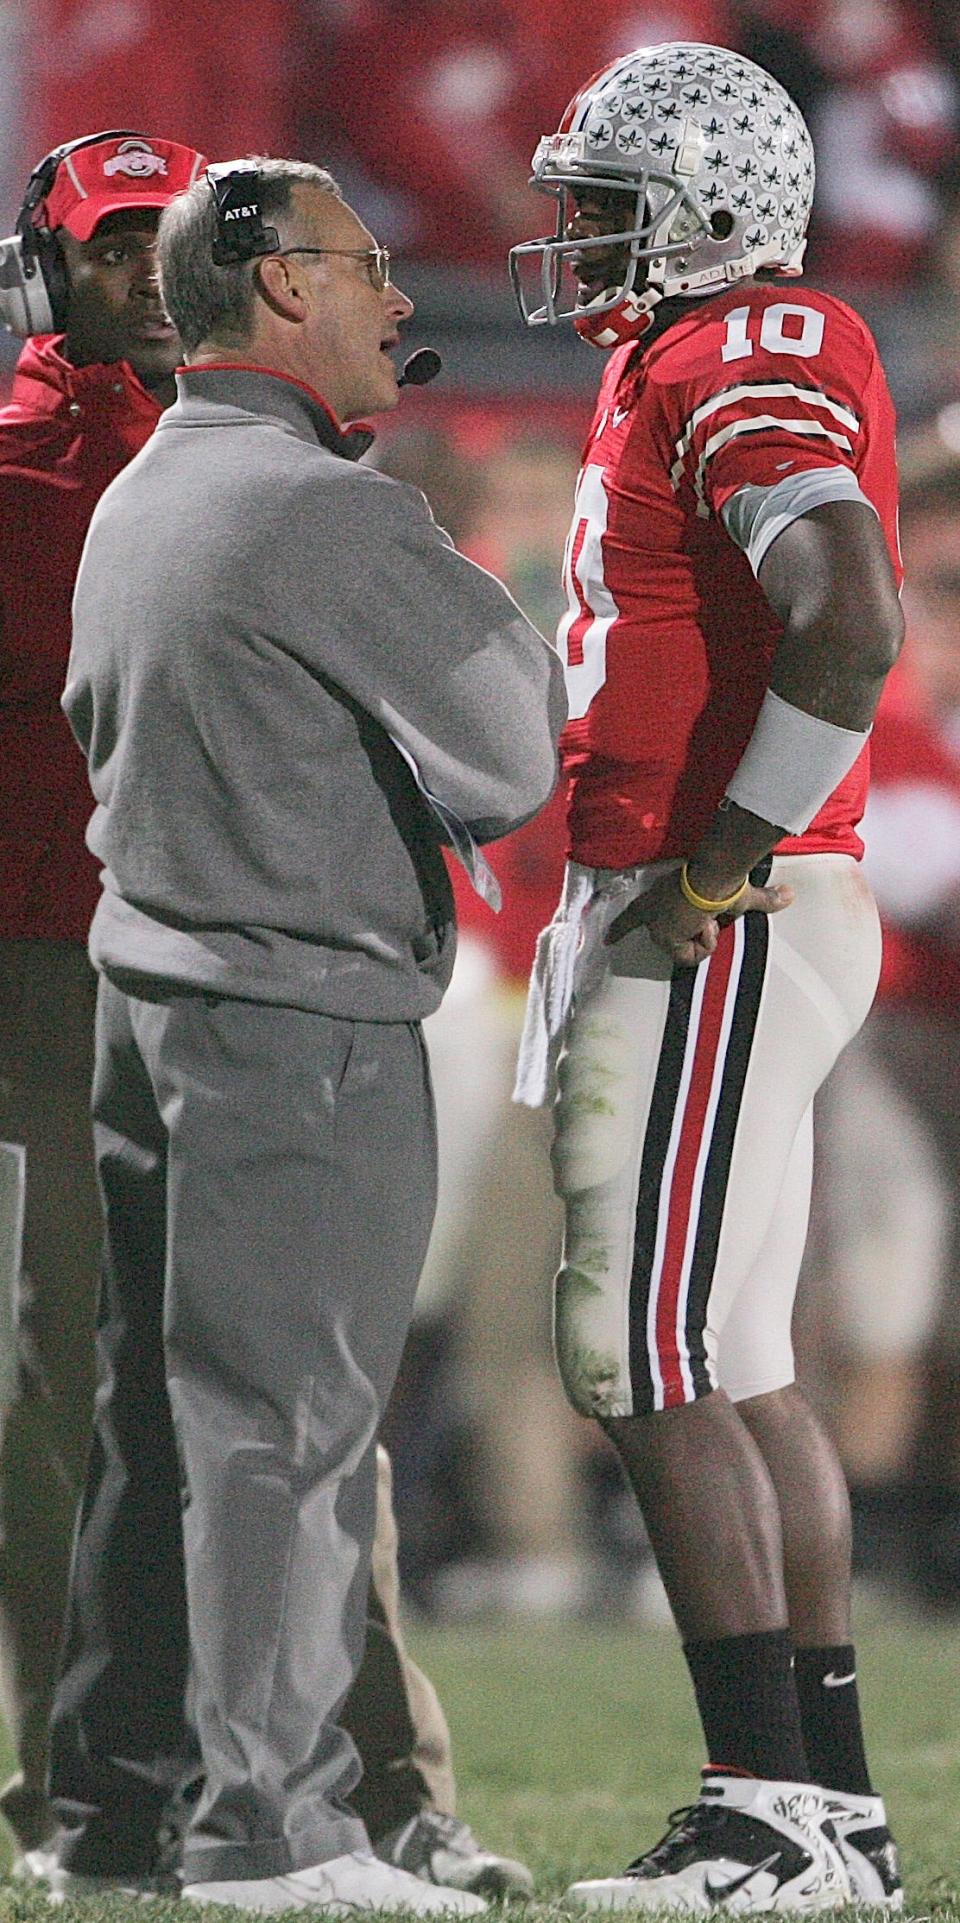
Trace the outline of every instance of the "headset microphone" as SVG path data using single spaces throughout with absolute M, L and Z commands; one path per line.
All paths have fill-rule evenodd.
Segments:
M 405 385 L 423 386 L 435 379 L 442 369 L 442 359 L 437 351 L 429 348 L 423 348 L 414 352 L 405 362 L 397 381 L 398 387 Z

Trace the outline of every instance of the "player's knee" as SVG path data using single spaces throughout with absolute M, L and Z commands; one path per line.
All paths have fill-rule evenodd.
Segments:
M 771 1326 L 753 1331 L 754 1340 L 735 1345 L 721 1340 L 716 1374 L 719 1383 L 732 1403 L 737 1404 L 788 1389 L 795 1383 L 796 1374 L 790 1328 Z
M 593 1188 L 606 1186 L 614 1182 L 627 1161 L 626 1147 L 616 1124 L 617 1117 L 605 1110 L 604 1097 L 598 1095 L 592 1108 L 588 1098 L 570 1101 L 558 1111 L 551 1158 L 555 1190 L 561 1198 Z

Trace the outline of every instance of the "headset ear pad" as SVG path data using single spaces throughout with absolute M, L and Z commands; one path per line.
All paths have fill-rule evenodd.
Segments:
M 45 228 L 33 228 L 23 234 L 24 262 L 28 266 L 31 259 L 35 261 L 37 270 L 28 281 L 28 310 L 32 321 L 45 318 L 47 326 L 33 325 L 31 331 L 61 333 L 67 329 L 70 297 L 70 279 L 63 247 L 58 234 Z
M 0 322 L 19 338 L 66 331 L 70 298 L 69 273 L 59 236 L 53 232 L 28 226 L 22 218 L 14 235 L 0 241 Z

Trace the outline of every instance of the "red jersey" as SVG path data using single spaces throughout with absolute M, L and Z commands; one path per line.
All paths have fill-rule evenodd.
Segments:
M 608 362 L 584 455 L 564 564 L 568 608 L 557 637 L 566 672 L 570 717 L 561 739 L 561 760 L 570 785 L 570 846 L 573 859 L 591 866 L 618 868 L 689 854 L 704 833 L 751 736 L 783 628 L 720 516 L 726 504 L 745 487 L 767 489 L 810 471 L 845 468 L 879 515 L 898 578 L 894 412 L 876 347 L 864 322 L 847 305 L 817 291 L 750 282 L 695 306 L 646 348 L 641 342 L 615 350 Z M 803 834 L 780 842 L 779 852 L 863 852 L 856 830 L 867 797 L 867 749 Z
M 473 931 L 495 954 L 500 978 L 527 986 L 539 932 L 552 918 L 564 879 L 564 796 L 559 786 L 550 801 L 533 819 L 514 832 L 485 847 L 484 853 L 502 887 L 502 909 L 497 915 L 476 892 L 459 862 L 448 860 L 459 929 Z
M 17 366 L 10 403 L 0 410 L 0 921 L 0 938 L 31 937 L 85 941 L 100 891 L 97 865 L 85 847 L 84 832 L 93 808 L 86 765 L 60 707 L 70 647 L 72 595 L 83 543 L 95 506 L 107 486 L 149 438 L 160 416 L 157 404 L 124 363 L 73 368 L 62 356 L 60 338 L 40 337 L 26 343 Z

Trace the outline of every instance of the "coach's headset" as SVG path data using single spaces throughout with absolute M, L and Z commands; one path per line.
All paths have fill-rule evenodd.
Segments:
M 265 226 L 260 201 L 260 176 L 257 164 L 253 159 L 208 165 L 205 178 L 214 198 L 217 228 L 212 247 L 212 257 L 215 264 L 224 267 L 242 264 L 255 258 L 281 251 L 277 228 Z
M 35 218 L 37 210 L 49 196 L 61 164 L 73 151 L 114 139 L 145 138 L 131 129 L 110 129 L 63 143 L 46 154 L 31 173 L 13 235 L 0 241 L 0 321 L 18 338 L 66 331 L 70 296 L 69 274 L 59 234 Z

